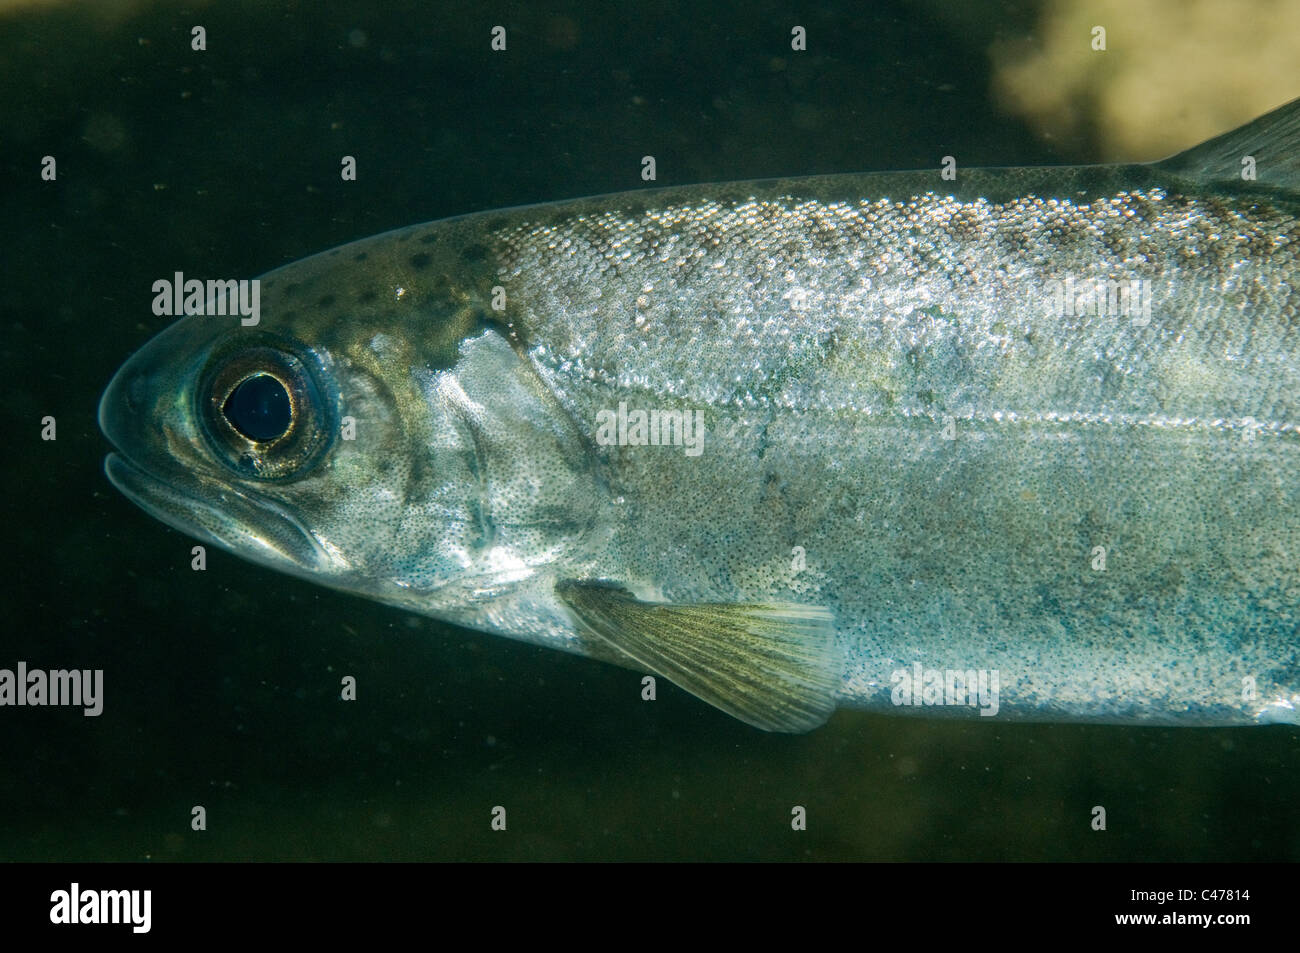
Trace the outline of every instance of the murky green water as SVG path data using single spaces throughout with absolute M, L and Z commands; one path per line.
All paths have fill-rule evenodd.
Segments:
M 1296 730 L 1180 730 L 934 722 L 842 712 L 808 737 L 764 736 L 664 684 L 653 707 L 640 701 L 638 674 L 455 629 L 275 575 L 212 550 L 206 573 L 190 571 L 190 541 L 146 517 L 106 484 L 94 408 L 118 363 L 161 325 L 149 311 L 152 281 L 173 274 L 246 277 L 356 237 L 460 212 L 639 187 L 640 157 L 655 154 L 662 184 L 836 171 L 934 166 L 945 153 L 970 166 L 1090 161 L 1088 145 L 1056 153 L 1024 124 L 994 108 L 983 49 L 905 5 L 825 4 L 797 15 L 763 1 L 723 13 L 672 3 L 621 11 L 603 3 L 477 15 L 478 5 L 340 3 L 319 14 L 308 5 L 236 2 L 191 9 L 164 3 L 90 15 L 82 5 L 29 6 L 0 11 L 0 133 L 5 233 L 0 303 L 5 529 L 0 666 L 104 668 L 105 711 L 0 708 L 0 859 L 1295 859 L 1300 856 Z M 1036 8 L 992 6 L 1008 34 L 1032 32 Z M 509 54 L 488 52 L 488 29 L 505 21 Z M 789 52 L 790 24 L 809 27 L 810 52 Z M 358 702 L 337 701 L 341 676 L 358 678 Z M 357 156 L 359 181 L 340 182 L 339 159 Z M 40 182 L 39 159 L 57 157 L 58 182 Z M 790 830 L 791 806 L 807 806 L 808 831 Z M 208 52 L 190 51 L 190 29 L 206 26 Z M 507 807 L 508 831 L 489 830 L 493 806 Z M 1090 830 L 1092 806 L 1107 807 L 1108 831 Z M 57 418 L 58 440 L 39 440 L 42 416 Z M 190 830 L 192 806 L 207 808 L 208 830 Z

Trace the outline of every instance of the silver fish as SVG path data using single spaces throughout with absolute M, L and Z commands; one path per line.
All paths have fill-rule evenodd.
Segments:
M 100 402 L 109 480 L 129 498 L 169 526 L 272 568 L 464 626 L 602 659 L 666 678 L 745 722 L 771 731 L 807 731 L 841 705 L 890 712 L 1197 725 L 1300 721 L 1300 101 L 1160 164 L 843 175 L 659 189 L 463 216 L 386 233 L 281 268 L 262 278 L 260 322 L 187 315 L 146 344 L 119 370 Z

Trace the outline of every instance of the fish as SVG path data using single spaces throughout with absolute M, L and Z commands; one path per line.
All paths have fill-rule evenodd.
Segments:
M 1300 724 L 1300 100 L 1159 163 L 844 174 L 667 187 L 470 214 L 384 232 L 264 274 L 256 316 L 209 296 L 144 344 L 112 377 L 99 406 L 107 479 L 132 502 L 170 527 L 262 566 L 455 625 L 585 656 L 641 672 L 648 700 L 659 677 L 759 730 L 799 733 L 821 726 L 839 707 L 905 715 L 1167 725 Z

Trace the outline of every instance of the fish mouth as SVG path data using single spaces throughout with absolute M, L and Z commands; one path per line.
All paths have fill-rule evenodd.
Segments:
M 150 473 L 120 453 L 109 453 L 104 462 L 105 474 L 116 489 L 148 514 L 176 530 L 272 568 L 301 575 L 341 572 L 338 559 L 292 515 L 275 503 L 187 473 L 168 474 L 166 478 Z
M 290 509 L 217 473 L 209 472 L 183 422 L 188 401 L 183 397 L 191 367 L 176 365 L 174 340 L 192 351 L 190 337 L 206 333 L 206 326 L 180 321 L 154 338 L 119 368 L 102 395 L 98 410 L 98 424 L 116 452 L 105 457 L 104 470 L 114 487 L 144 511 L 175 530 L 273 568 L 299 575 L 340 574 L 348 569 L 333 548 L 309 531 Z

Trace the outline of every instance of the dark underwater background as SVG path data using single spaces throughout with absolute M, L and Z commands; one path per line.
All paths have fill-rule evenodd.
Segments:
M 452 214 L 640 187 L 640 156 L 656 155 L 660 185 L 828 172 L 933 167 L 949 153 L 963 166 L 1096 162 L 1137 141 L 1151 158 L 1189 146 L 1188 124 L 1218 133 L 1300 93 L 1300 75 L 1280 75 L 1261 52 L 1286 31 L 1267 17 L 1236 13 L 1232 30 L 1177 19 L 1174 4 L 1151 4 L 1128 32 L 1114 2 L 1092 6 L 1114 19 L 1108 60 L 1086 61 L 1088 16 L 1059 4 L 823 3 L 582 3 L 4 2 L 0 2 L 0 378 L 4 383 L 0 667 L 104 668 L 105 713 L 89 719 L 78 709 L 0 708 L 0 860 L 1271 860 L 1300 858 L 1300 731 L 1290 728 L 1216 730 L 925 720 L 842 711 L 806 737 L 763 735 L 661 681 L 658 702 L 642 703 L 638 673 L 473 633 L 271 573 L 210 547 L 206 573 L 190 570 L 191 540 L 157 523 L 114 491 L 104 476 L 95 404 L 117 365 L 167 321 L 151 314 L 152 281 L 170 275 L 248 277 L 355 238 Z M 1005 62 L 1026 51 L 1053 51 L 1081 24 L 1080 58 L 1013 81 Z M 507 27 L 508 53 L 489 52 L 489 29 Z M 338 701 L 341 676 L 357 677 L 358 701 Z M 791 25 L 807 27 L 809 51 L 790 51 Z M 340 181 L 339 158 L 357 156 L 358 181 Z M 45 154 L 58 158 L 58 182 L 38 178 Z M 206 27 L 208 51 L 190 51 L 190 28 Z M 807 807 L 808 830 L 791 831 L 791 806 Z M 508 831 L 489 829 L 493 806 L 508 808 Z M 42 416 L 57 418 L 57 441 L 40 440 Z M 207 808 L 207 831 L 190 830 L 192 806 Z M 1107 808 L 1107 831 L 1091 830 L 1092 806 Z M 1175 65 L 1143 78 L 1135 71 L 1153 60 Z

